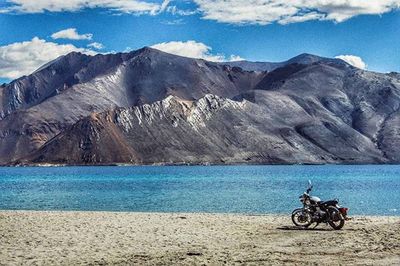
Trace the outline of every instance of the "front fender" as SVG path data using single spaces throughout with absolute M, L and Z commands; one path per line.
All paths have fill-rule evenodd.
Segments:
M 297 211 L 300 210 L 306 212 L 311 212 L 306 208 L 296 208 L 298 209 L 294 209 L 292 212 L 292 214 Z

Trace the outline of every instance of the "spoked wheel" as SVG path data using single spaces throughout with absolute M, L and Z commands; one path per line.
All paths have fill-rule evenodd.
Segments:
M 330 206 L 327 210 L 330 216 L 330 221 L 328 222 L 331 227 L 336 230 L 339 230 L 344 227 L 345 221 L 342 215 L 339 210 L 336 207 Z
M 306 228 L 310 226 L 312 222 L 312 218 L 311 214 L 303 209 L 297 209 L 292 212 L 292 221 L 296 226 Z

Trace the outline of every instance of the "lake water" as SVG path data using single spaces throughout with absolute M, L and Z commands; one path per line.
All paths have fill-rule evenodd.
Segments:
M 338 197 L 343 205 L 350 208 L 350 214 L 381 215 L 400 215 L 400 165 L 339 166 L 331 165 L 329 166 L 176 166 L 104 167 L 69 167 L 47 168 L 38 167 L 16 168 L 0 168 L 0 209 L 15 210 L 86 210 L 109 211 L 172 212 L 264 213 L 289 213 L 295 208 L 301 206 L 298 197 L 306 188 L 308 178 L 314 182 L 313 194 L 325 200 Z

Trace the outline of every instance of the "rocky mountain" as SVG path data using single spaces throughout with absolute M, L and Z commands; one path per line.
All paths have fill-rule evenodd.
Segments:
M 127 164 L 280 163 L 400 163 L 400 78 L 396 73 L 386 74 L 370 72 L 355 68 L 338 59 L 330 59 L 304 54 L 277 65 L 260 68 L 261 64 L 245 65 L 215 63 L 168 54 L 149 48 L 144 48 L 134 52 L 91 56 L 75 53 L 67 55 L 47 64 L 29 76 L 23 77 L 0 88 L 1 105 L 0 136 L 0 163 L 7 164 L 110 164 L 116 163 Z
M 324 62 L 338 62 L 340 60 L 321 57 L 305 53 L 300 55 L 299 55 L 286 61 L 280 62 L 253 62 L 244 60 L 240 61 L 227 62 L 221 63 L 227 65 L 234 67 L 239 67 L 247 71 L 267 71 L 269 72 L 282 67 L 292 64 L 301 64 L 308 65 L 314 63 L 323 61 Z
M 221 65 L 201 60 L 191 59 L 168 54 L 149 48 L 145 48 L 130 53 L 89 56 L 78 53 L 69 54 L 45 65 L 31 75 L 16 80 L 0 89 L 1 104 L 0 137 L 0 162 L 6 163 L 20 158 L 37 149 L 66 128 L 94 112 L 100 112 L 119 107 L 126 107 L 150 103 L 161 100 L 170 95 L 174 95 L 189 100 L 196 100 L 209 93 L 223 96 L 232 97 L 254 86 L 264 77 L 265 73 L 248 72 L 238 68 Z

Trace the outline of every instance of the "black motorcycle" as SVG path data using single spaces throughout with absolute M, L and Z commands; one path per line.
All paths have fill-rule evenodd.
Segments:
M 317 197 L 309 195 L 313 187 L 310 180 L 309 182 L 309 186 L 307 190 L 299 198 L 303 205 L 303 208 L 295 209 L 292 213 L 292 220 L 295 225 L 299 227 L 307 228 L 314 224 L 315 224 L 314 228 L 318 226 L 321 223 L 328 223 L 332 228 L 336 230 L 340 230 L 345 224 L 345 220 L 350 220 L 347 216 L 348 208 L 340 207 L 338 200 L 321 201 L 321 199 Z

